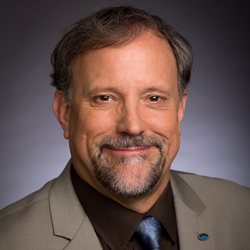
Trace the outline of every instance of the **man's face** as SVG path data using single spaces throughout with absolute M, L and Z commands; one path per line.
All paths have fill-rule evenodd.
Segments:
M 179 148 L 180 124 L 184 114 L 186 96 L 179 102 L 177 82 L 177 70 L 175 57 L 168 43 L 150 32 L 131 43 L 121 47 L 107 47 L 102 49 L 91 51 L 84 55 L 78 57 L 75 63 L 73 74 L 72 95 L 72 105 L 67 107 L 67 116 L 64 126 L 64 135 L 69 141 L 73 164 L 81 178 L 102 193 L 108 196 L 138 197 L 166 184 L 169 180 L 170 166 Z

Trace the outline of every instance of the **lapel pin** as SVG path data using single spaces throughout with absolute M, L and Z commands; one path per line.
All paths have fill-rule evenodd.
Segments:
M 199 233 L 197 237 L 200 241 L 204 241 L 208 239 L 209 239 L 209 238 L 208 234 L 204 233 L 200 233 L 200 235 Z

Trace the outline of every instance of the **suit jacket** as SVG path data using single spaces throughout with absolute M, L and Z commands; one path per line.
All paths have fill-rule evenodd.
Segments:
M 181 250 L 240 250 L 250 250 L 249 238 L 250 234 L 250 193 L 249 189 L 238 185 L 228 181 L 205 177 L 195 175 L 176 171 L 171 171 L 171 183 L 173 192 L 178 228 L 179 244 Z M 49 249 L 57 250 L 61 249 L 70 250 L 88 249 L 89 250 L 102 250 L 100 243 L 90 222 L 79 202 L 71 182 L 70 173 L 70 167 L 71 163 L 69 162 L 65 169 L 59 177 L 47 183 L 44 187 L 32 194 L 3 209 L 0 213 L 0 250 L 34 250 Z M 209 235 L 209 239 L 201 242 L 197 237 L 199 233 L 205 233 Z

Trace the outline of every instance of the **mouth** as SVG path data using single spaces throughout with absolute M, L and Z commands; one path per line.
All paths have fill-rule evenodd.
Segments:
M 96 147 L 98 151 L 98 157 L 100 158 L 103 152 L 104 153 L 111 154 L 111 155 L 120 157 L 121 156 L 127 157 L 139 156 L 137 157 L 142 156 L 148 154 L 161 154 L 164 147 L 164 141 L 160 138 L 153 137 L 147 136 L 139 135 L 134 137 L 128 136 L 120 136 L 116 138 L 106 137 L 101 140 L 102 141 L 97 142 Z
M 130 155 L 130 154 L 132 155 L 146 153 L 151 147 L 147 146 L 149 147 L 134 147 L 124 148 L 120 148 L 106 147 L 105 149 L 114 153 L 126 155 Z

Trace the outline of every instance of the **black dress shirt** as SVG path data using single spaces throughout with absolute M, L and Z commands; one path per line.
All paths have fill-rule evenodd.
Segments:
M 143 250 L 143 247 L 134 234 L 135 231 L 143 217 L 152 216 L 158 219 L 162 223 L 163 227 L 160 239 L 161 250 L 179 250 L 178 240 L 176 218 L 171 187 L 170 182 L 158 200 L 148 212 L 144 214 L 140 214 L 124 207 L 118 203 L 106 197 L 97 191 L 81 179 L 78 175 L 73 166 L 71 168 L 71 177 L 74 188 L 78 198 L 83 208 L 91 222 L 97 235 L 103 249 L 106 250 Z

